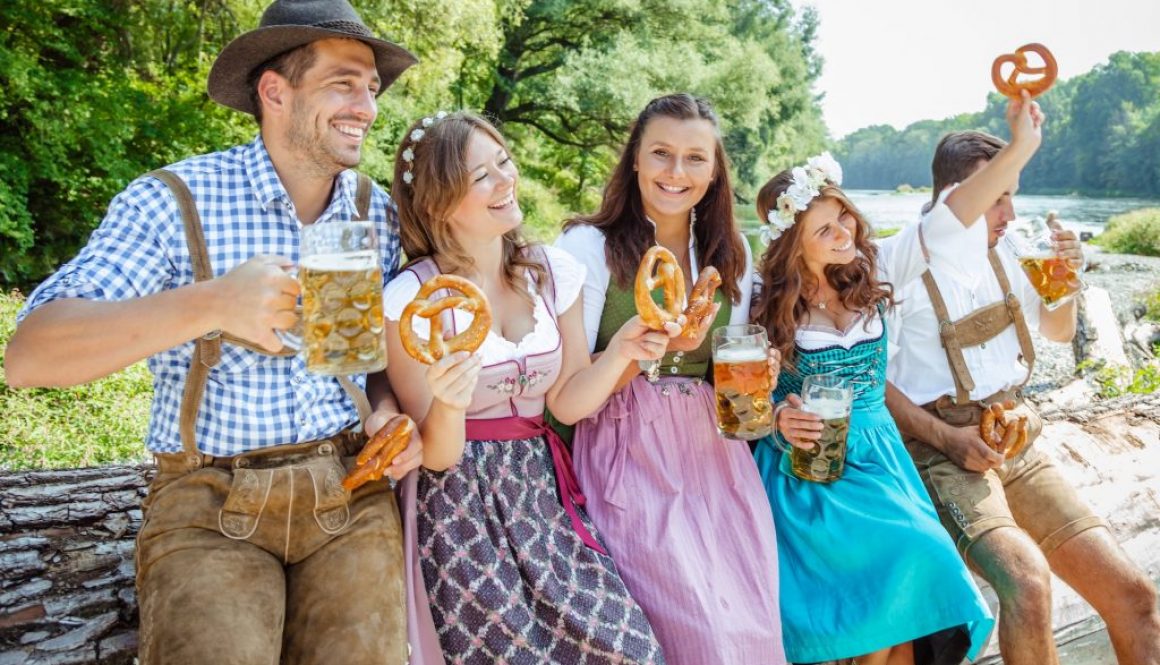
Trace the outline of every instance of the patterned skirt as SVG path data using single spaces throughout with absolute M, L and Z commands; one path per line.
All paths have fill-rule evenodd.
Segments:
M 505 441 L 468 441 L 460 464 L 442 473 L 422 469 L 418 483 L 418 534 L 421 565 L 436 629 L 448 664 L 529 663 L 664 663 L 659 646 L 643 611 L 630 596 L 612 560 L 585 545 L 572 526 L 559 500 L 550 450 L 543 437 Z M 581 516 L 592 533 L 597 533 L 582 511 Z

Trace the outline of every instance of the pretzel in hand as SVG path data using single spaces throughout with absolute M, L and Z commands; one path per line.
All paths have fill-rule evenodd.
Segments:
M 637 311 L 646 325 L 653 330 L 663 330 L 665 323 L 675 322 L 682 312 L 682 308 L 685 302 L 685 287 L 684 276 L 674 255 L 667 249 L 658 245 L 650 248 L 643 257 L 635 280 L 634 295 Z M 659 286 L 664 286 L 664 307 L 659 306 L 652 298 L 652 291 Z
M 1043 45 L 1036 42 L 1019 47 L 1014 53 L 1003 54 L 997 57 L 992 64 L 992 79 L 995 86 L 1000 93 L 1012 99 L 1021 99 L 1021 90 L 1026 90 L 1032 98 L 1044 93 L 1053 85 L 1059 71 L 1053 54 Z M 1043 66 L 1038 67 L 1029 66 L 1026 55 L 1029 52 L 1036 53 L 1043 62 Z M 1002 75 L 1002 68 L 1007 62 L 1014 66 L 1012 71 L 1005 79 Z M 1021 81 L 1017 80 L 1020 74 L 1034 75 L 1038 74 L 1041 78 Z
M 1015 404 L 1012 400 L 1001 404 L 996 402 L 983 410 L 979 424 L 979 431 L 981 437 L 987 445 L 997 452 L 1005 454 L 1006 459 L 1012 459 L 1025 447 L 1028 439 L 1027 426 L 1027 416 L 1020 416 L 1014 420 L 1008 420 L 1006 410 L 1015 409 Z
M 406 449 L 414 429 L 414 423 L 408 416 L 400 414 L 392 418 L 381 428 L 374 435 L 367 443 L 357 457 L 357 466 L 341 482 L 348 491 L 353 491 L 367 482 L 380 480 L 397 455 Z
M 686 337 L 691 338 L 695 337 L 698 331 L 712 313 L 714 296 L 717 289 L 721 284 L 721 280 L 718 270 L 711 266 L 706 266 L 701 272 L 691 292 L 688 306 L 685 310 L 686 322 L 681 334 Z
M 402 313 L 399 323 L 400 338 L 405 351 L 413 358 L 421 363 L 432 364 L 448 354 L 462 350 L 473 352 L 482 345 L 491 327 L 492 316 L 486 297 L 480 289 L 468 279 L 454 275 L 445 274 L 434 277 L 422 284 L 414 300 L 407 304 Z M 443 322 L 442 313 L 449 308 L 466 310 L 473 314 L 473 321 L 466 330 L 445 341 L 443 334 Z M 415 335 L 411 321 L 415 315 L 428 319 L 430 327 L 429 339 L 425 343 Z M 433 301 L 427 299 L 441 288 L 460 292 L 462 296 L 450 296 Z

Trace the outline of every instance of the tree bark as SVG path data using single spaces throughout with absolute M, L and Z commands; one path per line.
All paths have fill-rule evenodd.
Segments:
M 87 469 L 0 474 L 0 664 L 132 663 L 136 654 L 137 605 L 134 589 L 134 541 L 141 519 L 140 504 L 153 468 L 142 466 L 118 466 Z

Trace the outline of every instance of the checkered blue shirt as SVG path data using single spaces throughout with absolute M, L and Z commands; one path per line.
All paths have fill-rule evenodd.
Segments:
M 224 342 L 220 363 L 211 370 L 196 423 L 196 441 L 201 452 L 216 456 L 229 456 L 274 445 L 304 442 L 330 436 L 358 422 L 357 411 L 335 378 L 308 374 L 301 357 L 270 357 Z M 79 255 L 35 289 L 17 319 L 21 320 L 31 311 L 55 299 L 70 298 L 115 301 L 145 296 L 192 283 L 194 278 L 180 213 L 170 190 L 159 180 L 146 175 L 134 181 L 111 202 L 108 213 Z M 253 142 L 223 152 L 195 157 L 167 167 L 188 184 L 200 214 L 214 276 L 222 275 L 257 254 L 279 255 L 298 262 L 300 224 L 260 137 Z M 148 358 L 155 392 L 146 444 L 152 452 L 180 452 L 179 415 L 183 388 L 195 345 L 191 341 Z M 385 281 L 397 273 L 400 253 L 396 206 L 384 190 L 373 186 L 369 216 L 378 228 Z M 356 214 L 357 173 L 347 170 L 340 175 L 331 202 L 316 223 L 351 220 Z M 358 376 L 355 383 L 365 388 L 365 376 Z

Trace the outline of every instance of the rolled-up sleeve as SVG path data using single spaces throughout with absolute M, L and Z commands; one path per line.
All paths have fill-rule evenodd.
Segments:
M 160 292 L 172 281 L 176 272 L 171 257 L 157 231 L 157 221 L 174 215 L 176 207 L 168 193 L 157 190 L 160 184 L 150 178 L 137 180 L 112 201 L 105 217 L 78 255 L 63 266 L 35 289 L 17 316 L 18 323 L 36 309 L 52 301 L 68 298 L 79 298 L 103 301 L 119 301 Z

